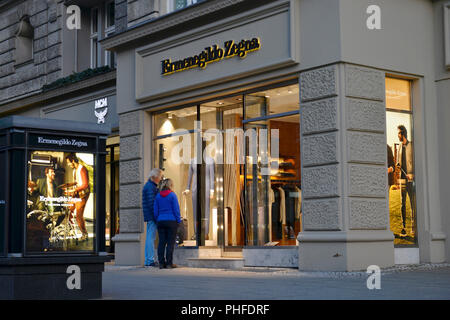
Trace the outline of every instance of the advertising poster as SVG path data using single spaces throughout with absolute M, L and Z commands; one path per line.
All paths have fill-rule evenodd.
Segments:
M 34 151 L 29 153 L 28 170 L 26 228 L 26 249 L 28 253 L 76 251 L 94 251 L 95 225 L 94 186 L 94 155 L 87 153 L 72 153 L 53 151 Z

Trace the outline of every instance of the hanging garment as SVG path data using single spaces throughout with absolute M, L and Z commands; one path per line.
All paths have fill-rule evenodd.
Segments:
M 280 192 L 278 188 L 274 187 L 273 189 L 271 188 L 274 196 L 274 200 L 271 206 L 272 208 L 272 217 L 271 222 L 273 233 L 273 238 L 277 240 L 281 239 L 282 237 L 282 226 L 280 222 L 281 221 L 280 216 L 280 207 L 281 201 Z
M 275 199 L 274 192 L 272 188 L 269 188 L 269 192 L 268 190 L 269 196 L 269 205 L 268 203 L 269 211 L 269 216 L 268 220 L 269 228 L 269 242 L 273 241 L 272 240 L 272 210 Z
M 288 185 L 286 185 L 281 188 L 284 190 L 285 194 L 285 225 L 290 227 L 294 227 L 295 217 L 296 197 L 297 195 L 295 190 L 292 186 Z
M 285 192 L 283 188 L 279 187 L 278 189 L 280 193 L 280 221 L 282 224 L 286 224 L 286 207 L 285 196 Z

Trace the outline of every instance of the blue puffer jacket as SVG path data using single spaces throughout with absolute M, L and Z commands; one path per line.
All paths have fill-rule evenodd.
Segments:
M 151 221 L 155 221 L 154 214 L 154 201 L 157 194 L 158 193 L 157 184 L 150 180 L 145 184 L 145 185 L 143 189 L 142 198 L 142 205 L 144 217 L 144 221 L 146 222 Z
M 179 223 L 181 222 L 180 210 L 178 200 L 176 194 L 170 190 L 161 191 L 156 197 L 154 204 L 154 215 L 156 222 L 165 221 L 175 221 Z

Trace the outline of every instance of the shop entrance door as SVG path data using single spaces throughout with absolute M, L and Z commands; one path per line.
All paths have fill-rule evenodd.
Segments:
M 207 103 L 201 105 L 201 113 L 200 118 L 204 135 L 204 163 L 209 158 L 214 158 L 215 164 L 214 192 L 209 207 L 205 201 L 205 214 L 210 216 L 208 239 L 213 240 L 213 244 L 221 247 L 227 251 L 240 251 L 244 243 L 244 210 L 243 175 L 244 161 L 242 143 L 240 139 L 242 138 L 243 102 L 243 96 L 235 96 Z M 207 187 L 207 181 L 202 182 L 203 186 Z

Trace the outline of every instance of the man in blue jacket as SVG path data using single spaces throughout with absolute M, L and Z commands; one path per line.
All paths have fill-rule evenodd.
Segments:
M 148 180 L 143 189 L 142 196 L 142 205 L 144 217 L 144 220 L 147 224 L 147 231 L 145 247 L 145 266 L 157 266 L 155 255 L 155 242 L 157 227 L 154 215 L 154 201 L 158 191 L 158 185 L 162 178 L 162 170 L 156 168 L 151 170 Z

